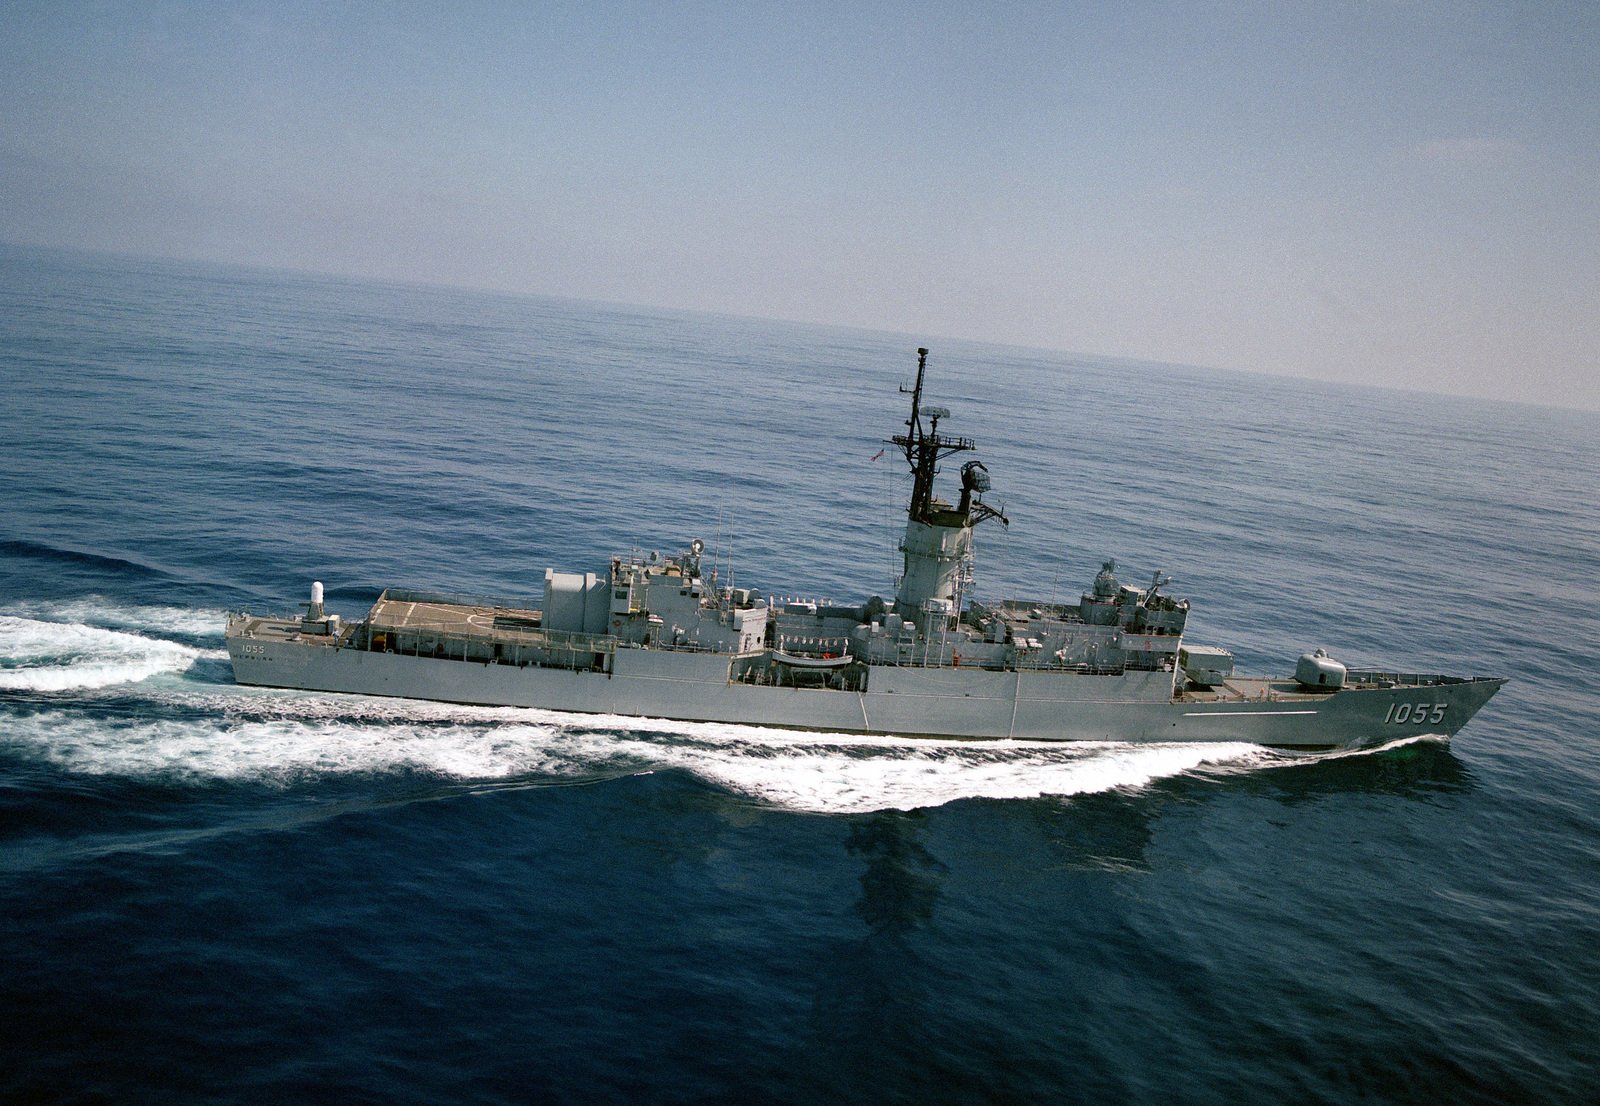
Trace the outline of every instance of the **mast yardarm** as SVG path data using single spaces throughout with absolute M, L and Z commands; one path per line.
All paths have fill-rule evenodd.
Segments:
M 911 415 L 906 422 L 907 432 L 893 437 L 890 441 L 901 449 L 913 474 L 913 490 L 908 512 L 912 520 L 930 525 L 970 527 L 987 518 L 998 518 L 1005 526 L 1010 523 L 1001 512 L 983 503 L 980 497 L 990 486 L 987 471 L 981 462 L 971 461 L 962 466 L 962 496 L 956 508 L 933 498 L 933 487 L 939 461 L 946 456 L 976 449 L 976 444 L 972 438 L 943 435 L 938 432 L 939 421 L 950 416 L 947 408 L 921 405 L 928 349 L 919 347 L 916 383 L 912 389 L 900 388 L 902 394 L 912 394 Z M 923 429 L 924 414 L 930 425 Z

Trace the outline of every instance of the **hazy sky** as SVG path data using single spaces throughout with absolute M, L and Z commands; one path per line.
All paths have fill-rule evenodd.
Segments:
M 0 239 L 524 291 L 992 340 L 1078 351 L 1478 394 L 1600 409 L 1600 2 L 1069 3 L 602 3 L 447 4 L 0 2 Z

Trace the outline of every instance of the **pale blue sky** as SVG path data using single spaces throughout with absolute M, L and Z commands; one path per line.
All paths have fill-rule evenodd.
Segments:
M 1600 3 L 1411 2 L 1034 4 L 720 3 L 607 4 L 0 3 L 0 239 L 514 290 L 882 329 L 1600 408 Z

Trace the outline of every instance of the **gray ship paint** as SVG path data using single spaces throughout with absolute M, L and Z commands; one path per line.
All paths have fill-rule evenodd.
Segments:
M 938 431 L 949 411 L 922 404 L 927 351 L 921 348 L 906 431 L 891 438 L 912 469 L 913 489 L 902 543 L 903 569 L 891 604 L 875 596 L 856 607 L 777 598 L 724 584 L 702 564 L 703 543 L 696 538 L 681 555 L 615 557 L 605 573 L 546 573 L 540 605 L 395 590 L 385 592 L 361 621 L 347 624 L 324 613 L 319 582 L 302 618 L 231 617 L 225 636 L 236 679 L 241 684 L 688 721 L 710 721 L 847 733 L 992 739 L 1111 741 L 1242 741 L 1289 747 L 1352 746 L 1422 735 L 1455 735 L 1504 682 L 1498 678 L 1351 671 L 1319 652 L 1302 656 L 1292 679 L 1234 677 L 1228 651 L 1183 642 L 1190 603 L 1163 594 L 1160 572 L 1143 588 L 1122 582 L 1109 559 L 1076 604 L 1010 599 L 991 607 L 970 601 L 975 527 L 1007 517 L 983 501 L 990 477 L 979 461 L 961 465 L 961 494 L 954 504 L 935 496 L 939 461 L 975 449 L 975 442 Z

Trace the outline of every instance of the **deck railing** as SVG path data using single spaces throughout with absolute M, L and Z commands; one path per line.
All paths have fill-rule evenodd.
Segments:
M 1478 677 L 1462 677 L 1439 674 L 1397 673 L 1378 670 L 1363 670 L 1351 669 L 1346 672 L 1347 683 L 1355 684 L 1406 687 L 1422 687 L 1471 682 Z
M 387 600 L 397 602 L 450 605 L 502 609 L 517 611 L 540 611 L 543 599 L 497 597 L 481 595 L 436 592 L 405 588 L 388 588 L 380 595 L 379 601 Z

